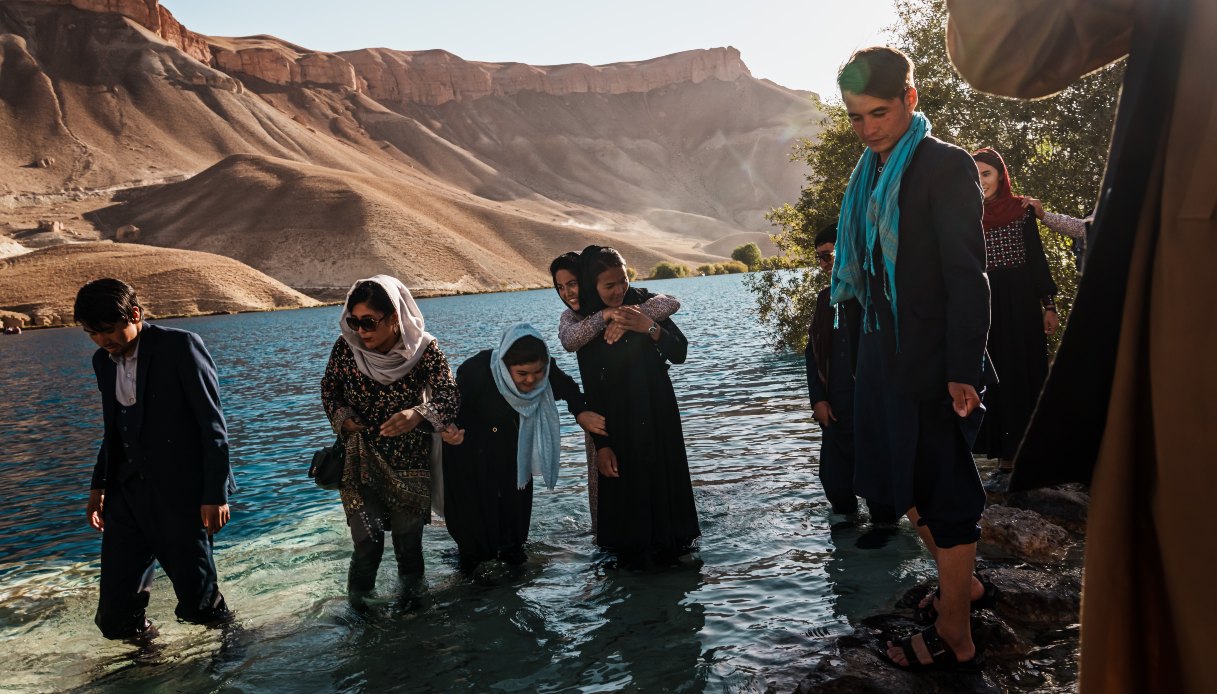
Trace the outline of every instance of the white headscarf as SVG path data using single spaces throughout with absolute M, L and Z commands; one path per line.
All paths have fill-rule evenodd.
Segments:
M 385 385 L 396 382 L 408 374 L 421 358 L 426 349 L 435 338 L 424 330 L 424 319 L 408 288 L 397 279 L 387 275 L 378 275 L 355 282 L 348 293 L 339 322 L 342 336 L 353 351 L 355 362 L 360 371 L 377 382 Z M 396 312 L 399 341 L 385 354 L 366 348 L 358 334 L 346 324 L 346 318 L 351 315 L 347 305 L 352 293 L 359 284 L 370 281 L 376 283 L 384 289 Z

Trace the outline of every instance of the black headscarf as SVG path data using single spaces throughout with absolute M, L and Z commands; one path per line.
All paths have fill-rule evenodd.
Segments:
M 579 284 L 580 306 L 579 313 L 584 316 L 589 316 L 606 307 L 597 290 L 597 281 L 599 274 L 612 267 L 625 267 L 625 261 L 619 252 L 612 248 L 594 245 L 588 245 L 579 256 Z M 635 305 L 642 304 L 653 295 L 649 291 L 631 286 L 625 293 L 622 305 Z

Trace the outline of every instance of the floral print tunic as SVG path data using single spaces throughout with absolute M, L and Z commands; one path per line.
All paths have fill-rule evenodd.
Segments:
M 369 519 L 364 512 L 363 494 L 376 493 L 387 508 L 429 514 L 432 441 L 435 430 L 454 421 L 459 410 L 459 392 L 445 356 L 434 341 L 426 349 L 421 359 L 405 377 L 391 384 L 381 384 L 358 370 L 351 347 L 340 337 L 335 343 L 321 383 L 323 406 L 346 454 L 340 493 L 348 516 L 359 515 L 371 530 L 387 528 L 387 519 Z M 395 414 L 412 407 L 425 418 L 414 430 L 396 437 L 379 436 L 379 426 Z M 367 427 L 359 432 L 342 432 L 342 422 L 351 417 L 355 417 Z

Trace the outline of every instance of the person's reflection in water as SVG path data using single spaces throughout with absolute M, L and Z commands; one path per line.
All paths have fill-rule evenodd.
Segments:
M 908 585 L 894 586 L 900 564 L 922 557 L 920 547 L 912 534 L 901 529 L 899 525 L 882 523 L 862 524 L 851 522 L 838 522 L 829 527 L 833 547 L 825 563 L 827 579 L 835 596 L 834 612 L 852 624 L 889 606 L 903 590 L 912 587 L 915 579 L 908 579 Z
M 710 664 L 702 659 L 700 636 L 705 626 L 704 607 L 691 597 L 703 583 L 701 560 L 673 568 L 653 571 L 628 571 L 608 570 L 592 589 L 592 602 L 607 606 L 603 613 L 602 624 L 590 634 L 590 639 L 580 647 L 583 665 L 576 674 L 579 685 L 586 688 L 609 687 L 613 691 L 704 691 Z
M 538 579 L 538 567 L 503 567 L 499 570 L 481 569 L 474 581 L 462 576 L 428 590 L 423 605 L 410 610 L 388 609 L 363 614 L 342 649 L 342 659 L 346 661 L 332 672 L 332 690 L 346 690 L 408 692 L 480 691 L 528 691 L 534 689 L 530 684 L 550 680 L 550 671 L 561 658 L 564 639 L 546 623 L 546 606 L 525 597 Z

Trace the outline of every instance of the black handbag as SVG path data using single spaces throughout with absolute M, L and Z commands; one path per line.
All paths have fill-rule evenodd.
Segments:
M 332 490 L 338 489 L 342 478 L 345 461 L 345 448 L 339 439 L 331 446 L 322 448 L 314 452 L 308 472 L 308 476 L 314 480 L 317 485 L 323 489 Z

